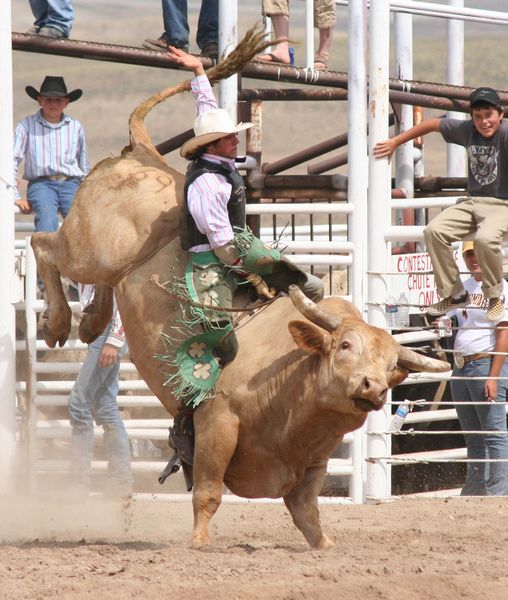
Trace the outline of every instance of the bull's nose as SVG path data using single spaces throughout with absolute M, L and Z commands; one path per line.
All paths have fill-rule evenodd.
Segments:
M 385 403 L 388 390 L 388 385 L 383 385 L 374 379 L 365 376 L 356 389 L 353 399 L 353 403 L 357 410 L 364 412 L 376 411 L 381 409 Z
M 374 400 L 380 400 L 384 402 L 388 390 L 388 386 L 384 385 L 377 381 L 369 377 L 365 376 L 362 381 L 360 387 L 361 395 L 367 398 Z

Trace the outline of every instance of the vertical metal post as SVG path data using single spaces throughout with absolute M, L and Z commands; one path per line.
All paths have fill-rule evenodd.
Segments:
M 26 265 L 25 288 L 26 333 L 27 371 L 27 415 L 28 421 L 27 434 L 28 482 L 29 488 L 32 493 L 36 491 L 36 450 L 37 408 L 36 404 L 37 388 L 37 375 L 35 370 L 37 359 L 36 341 L 37 337 L 37 304 L 41 302 L 37 300 L 37 267 L 34 253 L 30 244 L 30 238 L 26 237 Z
M 368 236 L 367 223 L 367 199 L 368 181 L 366 177 L 368 170 L 367 143 L 367 85 L 366 62 L 367 24 L 367 0 L 350 0 L 348 14 L 348 162 L 349 166 L 348 177 L 348 201 L 355 208 L 348 220 L 348 239 L 354 243 L 354 261 L 349 270 L 349 288 L 353 302 L 364 314 L 365 310 L 365 288 L 366 284 Z M 363 499 L 363 431 L 355 431 L 352 447 L 353 475 L 350 480 L 349 489 L 353 502 L 360 503 Z
M 233 51 L 237 44 L 238 40 L 237 33 L 238 11 L 238 4 L 237 0 L 219 0 L 219 59 L 226 56 Z M 234 122 L 237 122 L 238 75 L 236 74 L 224 80 L 219 81 L 219 106 L 228 111 Z
M 263 101 L 259 100 L 250 101 L 250 116 L 249 120 L 255 125 L 246 131 L 246 154 L 255 158 L 259 169 L 261 165 L 262 145 L 262 125 Z
M 313 68 L 314 62 L 314 0 L 306 0 L 305 27 L 306 28 L 305 35 L 305 64 L 307 68 Z
M 389 265 L 391 248 L 385 241 L 384 234 L 386 227 L 390 224 L 391 186 L 390 168 L 387 159 L 375 160 L 373 154 L 373 149 L 376 143 L 388 138 L 389 98 L 389 52 L 390 30 L 390 7 L 389 0 L 370 0 L 369 27 L 369 160 L 368 225 L 368 294 L 369 298 L 368 317 L 369 324 L 381 327 L 386 327 L 384 304 L 386 297 L 384 277 L 373 273 L 385 273 Z M 387 430 L 389 411 L 386 406 L 384 410 L 369 414 L 368 420 L 369 436 L 367 442 L 368 456 L 375 459 L 390 453 L 389 437 L 382 432 Z M 366 493 L 368 497 L 381 498 L 388 497 L 391 492 L 390 467 L 382 460 L 367 465 Z
M 447 54 L 446 77 L 447 84 L 462 86 L 464 85 L 464 21 L 456 19 L 447 19 Z M 452 177 L 461 177 L 466 176 L 466 153 L 463 147 L 453 144 L 447 144 L 447 176 Z M 462 120 L 466 118 L 465 114 L 453 111 L 449 111 L 446 117 Z M 464 8 L 464 0 L 448 0 L 448 5 Z
M 410 82 L 413 78 L 413 29 L 412 14 L 394 13 L 395 55 L 395 77 L 405 83 L 406 89 L 410 92 Z M 396 152 L 396 187 L 405 189 L 407 198 L 414 198 L 414 156 L 413 141 L 400 145 Z M 402 104 L 400 108 L 398 132 L 404 131 L 413 127 L 413 106 Z M 414 225 L 414 212 L 410 209 L 397 210 L 396 225 Z
M 263 19 L 263 27 L 266 39 L 271 41 L 272 33 L 272 22 L 270 17 L 264 14 Z M 270 46 L 265 49 L 266 54 L 267 53 L 271 53 L 272 51 L 272 47 Z
M 0 3 L 0 82 L 0 241 L 2 248 L 0 255 L 0 386 L 1 393 L 0 404 L 0 491 L 6 491 L 11 482 L 16 443 L 15 370 L 15 301 L 18 299 L 13 297 L 17 287 L 15 272 L 15 260 L 13 191 L 9 184 L 13 176 L 13 161 L 12 156 L 13 134 L 11 20 L 11 4 L 9 0 Z
M 260 100 L 250 101 L 250 116 L 249 120 L 255 125 L 246 131 L 246 155 L 255 159 L 257 164 L 256 169 L 260 171 L 262 156 L 262 124 L 263 102 Z M 247 218 L 247 224 L 256 235 L 260 236 L 261 219 L 259 215 L 249 215 Z M 277 239 L 275 234 L 273 239 Z

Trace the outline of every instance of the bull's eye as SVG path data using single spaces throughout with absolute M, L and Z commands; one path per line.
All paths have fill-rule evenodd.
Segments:
M 340 345 L 341 350 L 346 350 L 350 348 L 350 342 L 346 341 L 342 341 Z

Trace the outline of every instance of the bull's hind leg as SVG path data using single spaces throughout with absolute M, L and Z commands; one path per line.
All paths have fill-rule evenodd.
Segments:
M 103 284 L 96 284 L 93 301 L 87 306 L 85 310 L 79 326 L 79 336 L 81 341 L 88 344 L 94 341 L 98 336 L 102 334 L 112 317 L 113 309 L 113 288 Z
M 202 407 L 203 413 L 197 412 L 198 417 L 195 421 L 196 442 L 193 467 L 194 481 L 193 503 L 194 523 L 192 538 L 192 546 L 196 548 L 209 544 L 208 526 L 211 519 L 221 504 L 223 483 L 226 470 L 237 446 L 239 425 L 238 420 L 233 414 L 221 414 L 219 418 L 211 414 L 204 415 L 204 410 L 210 407 L 206 405 Z M 216 401 L 211 399 L 211 403 Z
M 322 487 L 326 471 L 326 462 L 308 468 L 303 479 L 288 495 L 284 497 L 284 501 L 292 517 L 293 521 L 297 528 L 301 531 L 308 542 L 313 548 L 320 549 L 325 549 L 333 546 L 334 542 L 322 531 L 319 518 L 319 512 L 317 498 Z
M 68 338 L 71 328 L 71 321 L 72 313 L 64 293 L 59 271 L 56 265 L 54 257 L 54 250 L 57 240 L 57 233 L 35 233 L 30 240 L 36 258 L 38 273 L 44 283 L 48 307 L 44 314 L 44 320 L 43 333 L 46 344 L 52 348 L 58 343 L 62 347 Z

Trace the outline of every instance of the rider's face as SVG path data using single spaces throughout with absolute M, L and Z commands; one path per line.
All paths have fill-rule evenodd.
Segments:
M 233 133 L 223 137 L 210 144 L 209 145 L 206 151 L 217 156 L 226 158 L 235 159 L 237 156 L 237 151 L 239 143 L 239 139 L 237 133 Z

